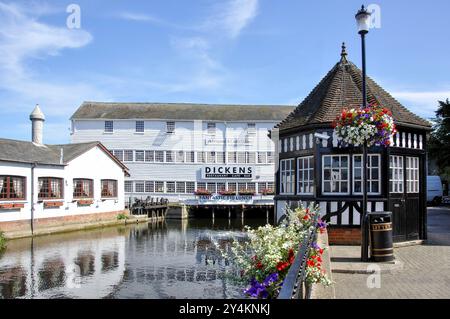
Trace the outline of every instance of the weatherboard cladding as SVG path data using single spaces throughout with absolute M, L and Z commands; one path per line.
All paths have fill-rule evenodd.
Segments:
M 221 121 L 269 121 L 278 122 L 284 119 L 293 110 L 294 106 L 264 105 L 219 105 L 201 104 L 179 103 L 114 103 L 92 102 L 84 102 L 72 116 L 71 119 L 75 120 L 80 119 L 149 119 L 172 120 L 198 120 Z
M 355 108 L 361 106 L 362 96 L 361 88 L 362 86 L 362 76 L 361 72 L 356 65 L 348 61 L 344 55 L 339 63 L 337 63 L 319 83 L 303 101 L 300 105 L 296 108 L 282 121 L 277 126 L 281 131 L 294 129 L 305 125 L 318 124 L 330 124 L 344 108 Z M 367 77 L 367 98 L 369 103 L 376 103 L 391 110 L 396 123 L 407 126 L 418 126 L 428 130 L 431 126 L 430 123 L 416 115 L 407 109 L 396 100 L 387 92 L 371 79 Z

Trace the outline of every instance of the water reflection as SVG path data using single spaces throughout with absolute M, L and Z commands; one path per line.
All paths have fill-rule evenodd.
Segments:
M 229 244 L 229 236 L 243 236 L 241 220 L 221 220 L 215 219 L 213 223 L 209 220 L 170 221 L 153 224 L 144 224 L 41 237 L 32 239 L 17 240 L 9 242 L 8 249 L 0 259 L 0 298 L 241 298 L 241 287 L 236 287 L 224 279 L 224 275 L 229 269 L 211 241 L 216 241 L 222 248 Z M 251 226 L 264 225 L 264 221 L 250 220 Z

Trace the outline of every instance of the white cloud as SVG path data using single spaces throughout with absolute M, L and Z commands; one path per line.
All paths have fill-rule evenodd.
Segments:
M 9 3 L 0 2 L 0 90 L 4 91 L 3 105 L 14 105 L 14 108 L 1 108 L 0 113 L 17 112 L 21 110 L 32 109 L 34 104 L 38 103 L 42 105 L 43 109 L 53 115 L 68 115 L 85 97 L 107 99 L 106 95 L 95 88 L 85 84 L 73 82 L 66 83 L 55 80 L 48 80 L 43 76 L 37 73 L 30 65 L 34 60 L 42 59 L 61 54 L 62 50 L 82 48 L 92 42 L 93 36 L 88 32 L 81 29 L 68 29 L 64 23 L 60 26 L 54 26 L 39 22 L 28 6 L 24 7 Z M 46 14 L 55 12 L 48 6 L 43 6 L 40 12 Z
M 450 90 L 443 90 L 441 91 L 397 91 L 391 92 L 391 95 L 400 101 L 406 107 L 415 113 L 423 117 L 427 118 L 434 117 L 436 111 L 438 106 L 438 101 L 445 101 L 447 98 L 450 99 Z
M 162 23 L 163 21 L 157 18 L 147 14 L 138 13 L 130 12 L 123 12 L 118 14 L 118 18 L 125 20 L 143 22 L 149 22 Z
M 258 0 L 231 0 L 220 4 L 214 9 L 215 13 L 208 19 L 205 25 L 206 28 L 216 28 L 223 29 L 229 37 L 234 38 L 238 37 L 243 29 L 258 15 Z

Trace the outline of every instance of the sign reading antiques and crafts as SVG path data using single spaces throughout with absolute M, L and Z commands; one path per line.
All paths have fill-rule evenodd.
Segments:
M 211 166 L 206 166 L 202 167 L 202 178 L 205 179 L 253 179 L 254 171 L 254 167 L 250 166 L 233 166 L 223 165 L 225 166 L 217 165 L 213 165 Z

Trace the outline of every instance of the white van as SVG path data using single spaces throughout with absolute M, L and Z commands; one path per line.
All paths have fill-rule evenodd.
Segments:
M 442 183 L 440 177 L 438 176 L 427 176 L 427 202 L 432 204 L 434 205 L 438 205 L 442 203 L 443 191 Z

